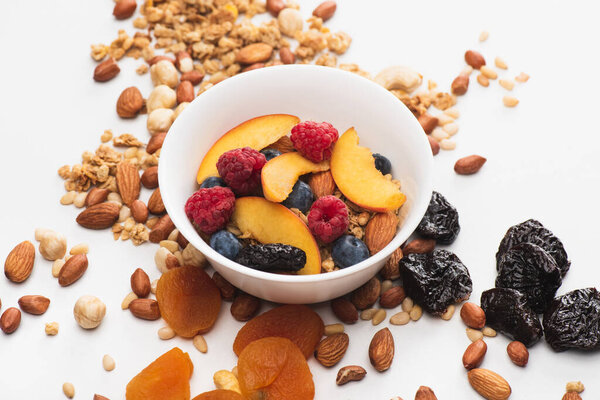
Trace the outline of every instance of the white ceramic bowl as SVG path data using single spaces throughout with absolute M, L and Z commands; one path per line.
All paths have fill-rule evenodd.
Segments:
M 195 99 L 178 118 L 170 129 L 162 148 L 159 166 L 159 180 L 162 198 L 169 215 L 182 234 L 207 257 L 213 267 L 227 280 L 244 291 L 261 298 L 281 303 L 315 303 L 338 297 L 362 285 L 380 269 L 393 251 L 399 247 L 413 232 L 426 211 L 432 191 L 432 155 L 426 136 L 416 119 L 403 103 L 382 87 L 355 74 L 333 68 L 302 65 L 287 65 L 267 68 L 246 72 L 225 80 Z M 292 114 L 304 120 L 326 121 L 332 123 L 341 134 L 353 125 L 359 134 L 360 144 L 368 147 L 375 153 L 381 153 L 391 160 L 393 177 L 399 179 L 407 199 L 400 212 L 401 226 L 395 238 L 381 251 L 363 262 L 342 270 L 317 275 L 295 276 L 267 273 L 242 266 L 220 255 L 201 239 L 185 215 L 184 206 L 187 199 L 197 188 L 196 173 L 203 156 L 218 138 L 230 129 L 247 120 L 258 116 L 277 113 Z

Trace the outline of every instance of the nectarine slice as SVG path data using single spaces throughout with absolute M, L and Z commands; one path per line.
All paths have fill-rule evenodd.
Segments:
M 220 156 L 226 152 L 237 148 L 250 147 L 256 150 L 260 150 L 275 142 L 282 137 L 288 134 L 294 126 L 300 122 L 299 118 L 295 116 L 284 114 L 272 114 L 254 118 L 244 122 L 225 133 L 208 151 L 201 162 L 197 175 L 197 182 L 200 184 L 207 178 L 211 176 L 218 176 L 216 164 Z
M 181 349 L 175 347 L 158 358 L 145 368 L 128 383 L 126 389 L 126 400 L 190 400 L 190 387 L 189 380 L 192 374 L 193 366 L 188 353 L 184 353 Z
M 236 199 L 234 212 L 231 219 L 243 233 L 250 233 L 252 237 L 263 244 L 272 243 L 280 243 L 294 246 L 305 251 L 307 260 L 305 266 L 296 273 L 301 274 L 318 274 L 321 270 L 321 260 L 319 248 L 307 225 L 297 216 L 283 205 L 271 202 L 263 198 L 257 197 L 244 197 Z
M 406 197 L 394 183 L 384 177 L 382 173 L 375 168 L 375 161 L 369 148 L 358 146 L 359 140 L 358 135 L 354 128 L 350 128 L 340 137 L 334 147 L 330 163 L 331 170 L 335 183 L 344 196 L 357 205 L 366 209 L 381 212 L 397 210 L 405 201 Z
M 300 176 L 308 173 L 325 171 L 329 169 L 329 161 L 324 161 L 319 163 L 315 163 L 305 158 L 299 152 L 285 153 L 268 161 L 262 168 L 261 176 L 263 192 L 266 199 L 275 202 L 281 202 L 285 200 L 292 191 L 294 185 Z
M 217 389 L 212 391 L 206 392 L 199 395 L 191 400 L 245 400 L 243 396 L 236 392 L 228 390 L 221 389 Z

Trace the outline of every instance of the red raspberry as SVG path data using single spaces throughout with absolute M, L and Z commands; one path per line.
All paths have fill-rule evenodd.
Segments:
M 240 196 L 250 194 L 261 185 L 261 170 L 266 162 L 265 156 L 261 153 L 249 147 L 244 147 L 226 152 L 220 156 L 217 162 L 217 167 L 219 174 L 236 195 Z
M 307 121 L 298 124 L 291 129 L 291 140 L 295 148 L 306 158 L 314 162 L 319 162 L 330 159 L 333 145 L 338 139 L 338 131 L 330 124 L 326 122 L 319 123 L 312 121 Z
M 201 231 L 205 233 L 210 234 L 225 227 L 234 211 L 235 197 L 233 193 L 230 189 L 225 187 L 216 186 L 209 188 L 202 188 L 195 192 L 187 201 L 185 205 L 185 212 L 187 216 L 196 226 Z
M 349 223 L 348 210 L 343 201 L 332 195 L 321 197 L 313 203 L 307 217 L 309 227 L 314 236 L 323 242 L 328 243 L 332 242 L 347 231 Z

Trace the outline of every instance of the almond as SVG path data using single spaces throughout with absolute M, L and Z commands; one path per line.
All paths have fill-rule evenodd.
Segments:
M 39 295 L 27 295 L 21 297 L 18 301 L 19 306 L 21 310 L 27 313 L 35 315 L 40 315 L 45 313 L 49 307 L 50 301 L 49 299 L 43 296 Z
M 148 206 L 147 204 L 148 209 L 152 214 L 159 215 L 164 213 L 165 211 L 165 207 L 162 198 L 160 190 L 160 188 L 156 188 L 150 197 L 148 201 Z
M 385 213 L 378 213 L 371 218 L 365 229 L 365 233 L 364 240 L 372 256 L 389 244 L 396 234 L 399 221 L 397 216 L 391 212 Z
M 353 303 L 344 297 L 340 297 L 335 299 L 331 301 L 331 308 L 333 312 L 339 320 L 347 324 L 355 323 L 358 319 L 358 312 L 356 308 Z
M 110 202 L 106 202 L 90 206 L 79 214 L 76 219 L 77 223 L 82 226 L 89 229 L 104 229 L 112 226 L 117 220 L 119 216 L 120 208 L 117 204 Z
M 31 274 L 34 265 L 35 255 L 35 248 L 31 242 L 27 241 L 23 241 L 16 246 L 8 255 L 5 261 L 4 268 L 5 276 L 11 281 L 17 283 L 25 281 Z
M 140 175 L 136 166 L 125 161 L 123 161 L 118 164 L 116 174 L 116 181 L 119 192 L 125 205 L 130 206 L 132 202 L 138 198 L 140 193 Z
M 68 286 L 80 279 L 87 269 L 88 265 L 88 260 L 86 254 L 77 254 L 68 259 L 61 269 L 58 276 L 58 280 L 59 284 L 63 287 Z
M 323 196 L 333 195 L 336 187 L 333 177 L 330 171 L 324 171 L 311 174 L 308 180 L 309 185 L 314 194 L 315 198 L 319 198 Z
M 528 350 L 524 344 L 518 341 L 512 341 L 507 347 L 507 352 L 509 357 L 514 364 L 518 366 L 523 367 L 527 365 L 529 356 Z
M 334 366 L 336 364 L 342 359 L 348 348 L 349 342 L 349 336 L 345 333 L 339 333 L 332 335 L 325 338 L 319 343 L 314 353 L 316 360 L 320 362 L 323 366 L 328 367 Z
M 355 365 L 346 366 L 341 368 L 338 372 L 336 379 L 336 384 L 339 386 L 343 385 L 351 381 L 359 381 L 363 379 L 367 373 L 365 369 L 359 366 Z
M 150 189 L 154 189 L 158 187 L 158 168 L 157 166 L 153 166 L 148 168 L 144 171 L 144 172 L 141 177 L 141 182 L 145 188 Z
M 437 400 L 437 398 L 435 394 L 432 389 L 426 386 L 420 386 L 417 391 L 415 395 L 415 400 Z
M 400 277 L 399 271 L 399 267 L 398 263 L 403 257 L 403 252 L 401 248 L 397 248 L 391 255 L 387 260 L 383 267 L 380 271 L 382 277 L 387 280 L 394 280 Z
M 321 18 L 324 22 L 331 18 L 334 14 L 336 10 L 337 6 L 335 1 L 325 1 L 317 6 L 313 11 L 312 15 L 316 17 Z
M 218 287 L 221 294 L 221 298 L 224 300 L 229 301 L 233 300 L 236 293 L 236 288 L 220 274 L 217 272 L 215 272 L 212 277 L 212 279 L 216 286 Z
M 144 106 L 144 100 L 141 93 L 138 88 L 133 86 L 127 88 L 122 92 L 117 101 L 116 107 L 116 111 L 118 115 L 122 118 L 132 118 L 136 116 Z
M 430 136 L 427 136 L 432 152 L 433 155 L 437 155 L 439 153 L 440 149 L 440 144 L 434 139 Z
M 0 329 L 6 334 L 11 334 L 19 327 L 21 319 L 21 311 L 14 307 L 9 307 L 11 308 L 6 309 L 0 318 Z
M 467 92 L 469 84 L 469 76 L 465 74 L 461 74 L 454 79 L 451 85 L 451 89 L 453 94 L 458 95 L 463 95 Z
M 111 400 L 106 397 L 98 394 L 94 394 L 93 400 Z
M 280 59 L 283 64 L 294 64 L 295 62 L 295 56 L 294 54 L 289 47 L 281 47 L 279 51 L 279 53 Z
M 377 300 L 380 294 L 381 288 L 381 284 L 377 277 L 373 277 L 366 283 L 354 291 L 352 292 L 350 300 L 354 304 L 357 309 L 362 310 L 367 308 L 374 304 Z
M 235 298 L 231 306 L 230 310 L 231 314 L 236 320 L 244 322 L 249 320 L 258 313 L 261 303 L 259 299 L 253 296 L 246 293 L 240 292 Z
M 85 200 L 85 206 L 88 207 L 104 202 L 107 198 L 110 191 L 104 188 L 93 187 L 89 192 Z
M 405 245 L 403 249 L 403 255 L 414 254 L 420 254 L 432 252 L 435 248 L 436 242 L 434 239 L 415 239 Z
M 167 269 L 172 269 L 177 268 L 181 266 L 179 260 L 175 255 L 171 254 L 167 254 L 165 261 L 165 265 Z
M 186 72 L 181 75 L 180 80 L 181 82 L 185 81 L 189 81 L 190 82 L 195 86 L 201 83 L 204 78 L 204 74 L 197 70 L 191 70 L 193 71 Z
M 176 240 L 181 248 L 184 249 L 186 248 L 189 243 L 189 241 L 179 232 L 177 236 Z
M 426 134 L 430 134 L 433 130 L 438 124 L 439 120 L 438 118 L 434 117 L 428 113 L 424 113 L 418 117 L 418 121 Z
M 151 283 L 148 275 L 141 268 L 137 268 L 131 276 L 130 281 L 131 286 L 132 290 L 138 297 L 142 298 L 148 296 L 150 292 L 151 288 Z
M 486 318 L 485 313 L 481 307 L 471 302 L 465 302 L 462 307 L 460 313 L 461 318 L 466 325 L 471 328 L 476 329 L 481 329 L 485 326 Z
M 469 382 L 475 391 L 488 400 L 505 400 L 509 398 L 511 394 L 511 390 L 510 386 L 506 380 L 496 373 L 490 370 L 478 368 L 468 371 L 468 378 Z
M 158 320 L 161 316 L 159 306 L 157 301 L 153 299 L 133 299 L 129 305 L 129 310 L 135 317 L 146 320 Z
M 165 240 L 175 227 L 170 217 L 166 214 L 159 219 L 153 227 L 149 234 L 149 240 L 154 243 L 158 243 L 162 240 Z
M 97 65 L 94 71 L 93 79 L 98 82 L 105 82 L 110 80 L 114 78 L 120 71 L 120 69 L 116 62 L 113 58 L 109 58 Z
M 135 0 L 118 0 L 114 7 L 113 12 L 114 17 L 118 20 L 126 19 L 130 17 L 134 14 L 137 5 Z
M 568 392 L 563 395 L 562 400 L 582 400 L 581 396 L 576 392 Z
M 480 69 L 482 65 L 486 65 L 486 62 L 484 58 L 481 53 L 471 50 L 467 50 L 469 51 L 466 51 L 464 56 L 465 60 L 466 63 L 475 69 Z
M 176 94 L 177 103 L 180 104 L 185 102 L 189 102 L 193 101 L 195 97 L 193 84 L 189 81 L 185 80 L 186 81 L 181 81 L 177 87 Z
M 468 346 L 463 355 L 462 361 L 464 367 L 468 370 L 479 367 L 480 366 L 487 351 L 487 345 L 481 338 Z
M 133 219 L 138 223 L 144 223 L 147 221 L 149 212 L 147 207 L 145 203 L 137 198 L 132 204 L 130 208 Z
M 237 53 L 236 58 L 236 62 L 243 64 L 252 64 L 267 61 L 271 56 L 273 51 L 273 47 L 265 43 L 254 43 L 244 47 Z
M 394 340 L 392 335 L 388 328 L 383 328 L 374 335 L 369 346 L 369 354 L 370 362 L 377 371 L 382 372 L 388 369 L 392 363 L 394 355 Z
M 457 174 L 464 175 L 469 175 L 478 172 L 488 159 L 478 155 L 472 155 L 470 156 L 464 157 L 456 161 L 454 169 Z
M 275 149 L 281 152 L 281 153 L 285 153 L 295 151 L 294 145 L 293 144 L 289 136 L 283 136 L 275 142 L 268 146 L 270 148 Z
M 395 286 L 382 293 L 379 302 L 380 306 L 383 308 L 391 309 L 396 307 L 401 304 L 406 297 L 405 291 L 402 286 Z
M 266 8 L 274 17 L 278 17 L 279 12 L 285 8 L 285 4 L 283 0 L 267 0 L 266 3 Z

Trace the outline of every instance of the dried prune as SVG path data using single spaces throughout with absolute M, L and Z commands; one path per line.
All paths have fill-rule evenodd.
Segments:
M 440 244 L 451 244 L 457 238 L 460 228 L 457 209 L 449 203 L 444 196 L 437 192 L 433 191 L 429 205 L 423 218 L 417 228 L 417 233 L 425 238 L 434 239 Z
M 486 315 L 486 321 L 487 325 L 513 339 L 521 342 L 528 347 L 538 342 L 543 334 L 541 324 L 537 316 L 528 304 L 526 295 L 514 289 L 504 288 L 494 288 L 483 292 L 481 296 L 481 305 Z
M 553 258 L 543 248 L 531 243 L 519 243 L 505 252 L 498 263 L 498 275 L 496 279 L 496 287 L 511 288 L 519 291 L 527 296 L 528 303 L 533 310 L 538 313 L 543 313 L 553 299 L 562 282 L 561 274 Z
M 427 311 L 433 314 L 442 314 L 449 305 L 468 299 L 472 291 L 472 282 L 467 268 L 454 253 L 445 250 L 437 249 L 430 253 L 420 254 L 414 253 L 404 257 L 399 262 L 399 270 L 406 294 Z
M 567 254 L 562 243 L 552 232 L 546 229 L 538 220 L 530 219 L 519 224 L 513 226 L 509 228 L 501 242 L 496 256 L 497 263 L 499 263 L 503 254 L 513 246 L 517 244 L 526 242 L 535 244 L 539 246 L 552 256 L 561 272 L 562 277 L 568 272 L 570 265 Z
M 544 332 L 546 340 L 555 351 L 562 351 L 570 349 L 591 350 L 600 349 L 600 293 L 594 288 L 587 288 L 572 291 L 555 299 L 551 304 L 544 316 L 543 321 Z
M 273 244 L 250 245 L 240 250 L 236 258 L 237 263 L 256 269 L 266 271 L 297 271 L 303 268 L 306 263 L 306 254 L 302 249 L 289 245 L 275 243 Z

